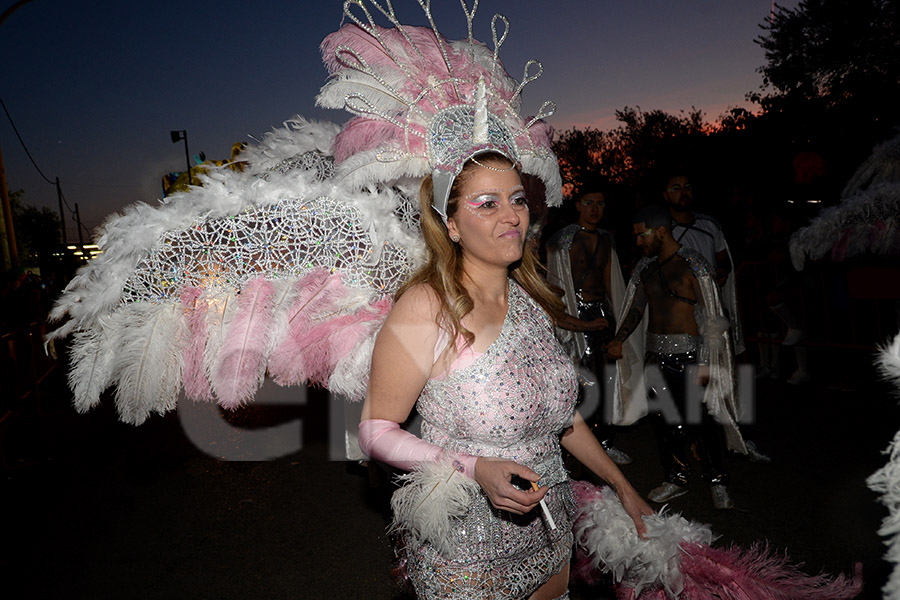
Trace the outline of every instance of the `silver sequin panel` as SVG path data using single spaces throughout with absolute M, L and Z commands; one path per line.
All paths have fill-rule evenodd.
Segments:
M 223 291 L 238 291 L 248 280 L 264 275 L 270 279 L 297 279 L 316 269 L 325 269 L 341 273 L 345 284 L 353 287 L 394 292 L 415 266 L 406 249 L 390 243 L 375 244 L 356 207 L 328 197 L 307 199 L 296 198 L 284 200 L 272 205 L 250 207 L 236 215 L 213 219 L 200 217 L 182 229 L 169 232 L 159 241 L 146 258 L 140 261 L 124 287 L 122 303 L 169 300 L 177 297 L 186 286 Z
M 684 354 L 692 352 L 697 352 L 701 345 L 701 337 L 688 334 L 663 334 L 647 332 L 646 337 L 646 351 L 661 354 Z

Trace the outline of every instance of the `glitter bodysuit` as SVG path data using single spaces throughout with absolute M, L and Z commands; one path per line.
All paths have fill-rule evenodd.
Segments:
M 549 317 L 515 282 L 509 281 L 508 310 L 499 338 L 468 365 L 451 372 L 445 379 L 429 379 L 416 404 L 423 421 L 422 438 L 443 448 L 473 455 L 506 458 L 527 466 L 542 476 L 539 483 L 550 487 L 545 499 L 558 528 L 551 531 L 538 508 L 521 517 L 492 507 L 484 492 L 477 495 L 468 512 L 450 534 L 455 549 L 451 556 L 441 555 L 428 543 L 408 548 L 409 572 L 420 598 L 483 600 L 505 598 L 526 598 L 570 561 L 574 501 L 560 452 L 560 433 L 573 423 L 577 381 L 571 363 L 556 340 Z

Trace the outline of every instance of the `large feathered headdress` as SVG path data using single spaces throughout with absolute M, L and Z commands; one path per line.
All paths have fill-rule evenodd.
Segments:
M 332 76 L 317 98 L 317 105 L 328 108 L 344 108 L 355 115 L 337 137 L 334 150 L 338 177 L 355 186 L 432 174 L 434 179 L 434 209 L 445 219 L 450 186 L 468 159 L 488 151 L 499 152 L 528 174 L 537 175 L 547 187 L 547 205 L 556 206 L 561 202 L 561 184 L 556 157 L 550 149 L 552 130 L 542 119 L 553 114 L 556 105 L 545 101 L 537 115 L 527 120 L 520 115 L 522 88 L 542 74 L 540 62 L 528 61 L 521 83 L 508 76 L 497 55 L 509 31 L 509 22 L 501 14 L 492 18 L 493 51 L 472 37 L 472 24 L 478 2 L 470 9 L 462 2 L 468 28 L 468 39 L 448 42 L 436 28 L 429 0 L 419 0 L 431 27 L 403 26 L 397 19 L 390 1 L 384 7 L 375 0 L 346 0 L 343 10 L 351 22 L 327 37 L 322 44 L 323 59 Z M 391 21 L 393 28 L 377 26 L 367 3 Z M 498 35 L 498 22 L 503 24 L 503 33 Z

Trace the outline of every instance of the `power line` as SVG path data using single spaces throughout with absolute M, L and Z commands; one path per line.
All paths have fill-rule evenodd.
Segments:
M 1 97 L 0 98 L 0 102 L 9 122 L 11 125 L 22 147 L 28 157 L 35 168 L 44 180 L 51 185 L 55 185 L 55 182 L 50 180 L 42 171 L 32 156 L 27 147 L 12 119 L 6 106 Z

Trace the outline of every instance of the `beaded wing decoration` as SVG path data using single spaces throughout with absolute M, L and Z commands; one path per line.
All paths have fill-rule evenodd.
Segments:
M 141 202 L 108 219 L 100 229 L 98 243 L 103 253 L 79 271 L 56 304 L 50 318 L 66 321 L 47 337 L 51 340 L 71 336 L 69 381 L 77 410 L 85 411 L 97 405 L 105 389 L 114 388 L 119 418 L 135 425 L 174 408 L 180 396 L 232 408 L 251 402 L 266 376 L 281 385 L 317 384 L 355 401 L 364 398 L 373 340 L 390 307 L 393 293 L 424 258 L 416 195 L 423 174 L 454 171 L 458 162 L 485 149 L 500 151 L 544 182 L 549 204 L 560 201 L 559 173 L 550 146 L 551 128 L 540 119 L 551 112 L 547 103 L 535 119 L 519 116 L 521 88 L 539 75 L 540 65 L 530 61 L 521 84 L 506 74 L 496 54 L 506 34 L 495 35 L 493 51 L 471 37 L 475 9 L 463 5 L 469 38 L 450 43 L 437 31 L 428 2 L 417 0 L 428 20 L 429 27 L 404 26 L 396 19 L 391 3 L 347 1 L 343 10 L 351 22 L 324 40 L 321 51 L 331 76 L 316 100 L 321 106 L 346 109 L 355 116 L 342 126 L 294 118 L 248 146 L 242 155 L 244 171 L 221 168 L 202 176 L 201 185 L 168 197 L 155 207 Z M 372 13 L 383 15 L 393 27 L 376 26 Z M 509 24 L 498 15 L 492 24 Z

